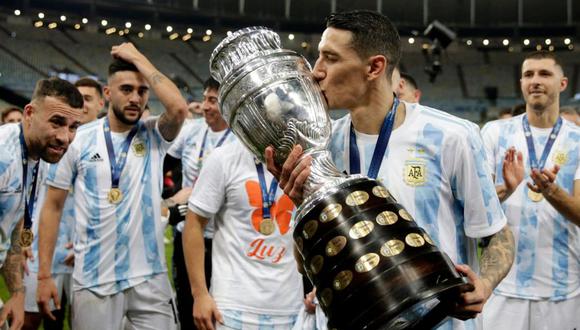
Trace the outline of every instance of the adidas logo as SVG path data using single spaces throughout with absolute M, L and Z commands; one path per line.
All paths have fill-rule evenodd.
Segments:
M 89 161 L 94 162 L 96 162 L 103 161 L 103 160 L 99 154 L 100 153 L 96 153 L 90 157 Z

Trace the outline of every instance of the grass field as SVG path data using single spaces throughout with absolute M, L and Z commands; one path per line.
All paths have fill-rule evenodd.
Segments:
M 165 244 L 165 252 L 167 263 L 169 273 L 169 277 L 172 283 L 172 274 L 171 261 L 171 257 L 173 253 L 172 231 L 172 227 L 168 227 L 165 233 L 165 237 L 170 240 L 170 244 Z M 7 288 L 3 278 L 4 277 L 0 276 L 0 297 L 4 302 L 7 301 L 10 295 Z M 65 322 L 64 329 L 69 330 L 67 322 Z M 39 329 L 43 329 L 42 325 Z M 68 315 L 68 310 L 67 313 Z

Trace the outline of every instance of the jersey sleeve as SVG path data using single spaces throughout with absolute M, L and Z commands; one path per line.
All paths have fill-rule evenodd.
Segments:
M 501 230 L 507 222 L 496 192 L 486 161 L 486 156 L 482 140 L 478 129 L 471 129 L 467 135 L 458 137 L 453 144 L 454 151 L 452 186 L 456 200 L 463 206 L 464 214 L 464 229 L 467 236 L 474 238 L 487 237 Z
M 188 202 L 189 209 L 202 216 L 208 218 L 217 213 L 225 201 L 226 183 L 226 174 L 223 164 L 225 163 L 221 158 L 221 153 L 211 153 L 205 161 L 191 195 Z

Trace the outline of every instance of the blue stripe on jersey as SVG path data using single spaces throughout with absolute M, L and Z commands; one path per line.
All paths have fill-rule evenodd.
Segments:
M 242 329 L 243 327 L 242 316 L 242 312 L 240 311 L 228 310 L 224 310 L 222 315 L 223 315 L 225 326 L 234 329 Z
M 566 299 L 567 293 L 569 269 L 568 261 L 569 255 L 569 232 L 566 219 L 560 214 L 554 220 L 552 259 L 553 259 L 552 266 L 552 285 L 554 289 L 554 299 L 555 301 Z
M 125 289 L 123 286 L 128 285 L 128 283 L 122 283 L 127 280 L 130 266 L 130 250 L 129 246 L 130 238 L 128 234 L 128 224 L 129 226 L 131 212 L 126 212 L 132 207 L 126 203 L 128 203 L 128 199 L 124 198 L 116 208 L 115 212 L 116 214 L 116 225 L 115 230 L 116 236 L 114 254 L 115 263 L 114 267 L 117 291 L 121 291 Z M 130 183 L 129 176 L 121 176 L 119 187 L 129 187 Z M 124 188 L 123 194 L 127 194 L 127 192 Z M 114 149 L 121 150 L 119 145 L 119 149 Z
M 469 263 L 467 252 L 467 238 L 465 234 L 464 227 L 465 222 L 464 217 L 464 200 L 457 197 L 457 179 L 454 175 L 451 180 L 451 188 L 454 196 L 456 196 L 452 206 L 452 210 L 454 218 L 456 234 L 455 233 L 456 241 L 456 249 L 458 253 L 456 263 L 465 264 Z
M 497 201 L 497 194 L 493 183 L 486 168 L 487 165 L 485 149 L 481 140 L 478 136 L 477 138 L 468 138 L 473 156 L 475 157 L 474 162 L 478 176 L 483 199 L 486 207 L 486 217 L 490 226 L 494 221 L 494 215 L 500 214 L 498 209 L 494 207 L 501 205 L 495 201 Z M 472 133 L 476 133 L 474 130 Z
M 426 124 L 423 130 L 423 134 L 417 140 L 416 145 L 428 147 L 430 156 L 427 160 L 429 164 L 426 167 L 426 175 L 428 183 L 423 186 L 415 190 L 415 202 L 416 218 L 421 220 L 423 226 L 438 246 L 440 241 L 438 224 L 437 222 L 440 203 L 440 190 L 442 173 L 441 172 L 441 148 L 444 135 L 443 131 L 431 124 Z
M 87 287 L 97 286 L 99 277 L 99 267 L 101 254 L 100 235 L 95 228 L 100 228 L 100 211 L 98 193 L 96 192 L 78 193 L 86 199 L 85 202 L 89 205 L 95 205 L 86 209 L 89 214 L 89 219 L 87 219 L 86 234 L 86 239 L 87 251 L 84 255 L 82 270 L 85 281 Z M 86 187 L 91 187 L 98 190 L 98 178 L 96 166 L 91 166 L 86 169 L 83 179 Z M 86 137 L 86 141 L 97 141 L 97 134 L 98 130 L 94 130 L 91 135 Z
M 532 283 L 532 279 L 535 267 L 536 241 L 536 237 L 538 222 L 537 214 L 535 208 L 522 208 L 522 212 L 519 229 L 519 236 L 518 240 L 516 258 L 515 262 L 517 267 L 516 280 L 518 291 L 522 291 L 522 292 L 529 287 Z M 528 189 L 526 186 L 525 193 L 527 194 Z
M 258 319 L 259 325 L 258 330 L 274 330 L 275 328 L 273 323 L 272 318 L 270 315 L 260 314 L 258 315 Z
M 151 153 L 147 152 L 146 157 L 142 182 L 144 189 L 142 198 L 143 202 L 142 212 L 143 212 L 142 230 L 144 242 L 144 247 L 146 260 L 150 266 L 153 274 L 163 272 L 163 266 L 161 260 L 158 241 L 156 233 L 156 227 L 155 218 L 153 211 L 155 208 L 153 204 L 155 200 L 150 192 L 155 191 L 162 191 L 153 189 L 154 184 L 162 185 L 162 182 L 152 182 L 150 173 L 152 173 L 151 166 Z M 151 145 L 151 140 L 146 142 Z M 148 146 L 150 151 L 151 146 Z
M 442 324 L 438 327 L 435 329 L 440 330 L 453 330 L 453 321 L 452 319 L 448 319 L 447 321 Z

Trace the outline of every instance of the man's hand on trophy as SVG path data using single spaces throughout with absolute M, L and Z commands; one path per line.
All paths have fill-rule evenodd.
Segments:
M 303 199 L 304 184 L 310 174 L 310 170 L 312 159 L 310 156 L 302 157 L 303 153 L 302 147 L 299 145 L 295 145 L 281 168 L 275 164 L 274 157 L 274 149 L 270 146 L 265 149 L 265 156 L 267 168 L 274 176 L 278 180 L 279 185 L 292 200 L 297 207 L 302 203 Z
M 462 293 L 453 312 L 450 316 L 463 320 L 474 318 L 482 311 L 485 303 L 491 295 L 492 290 L 486 280 L 481 278 L 468 266 L 466 265 L 455 265 L 457 270 L 468 277 L 470 283 L 474 285 L 474 290 L 472 291 Z

